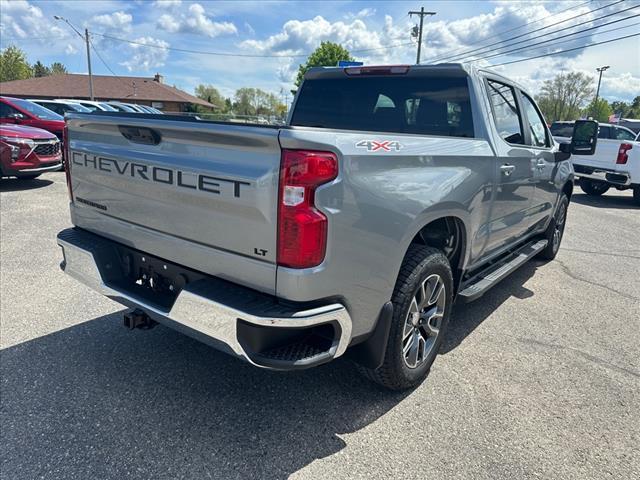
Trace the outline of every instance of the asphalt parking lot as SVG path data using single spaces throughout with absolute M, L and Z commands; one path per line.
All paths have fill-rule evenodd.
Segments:
M 556 262 L 531 262 L 476 303 L 456 306 L 450 335 L 426 382 L 413 392 L 386 393 L 359 376 L 350 362 L 341 359 L 313 370 L 284 374 L 258 370 L 167 328 L 129 332 L 122 327 L 122 309 L 65 276 L 58 268 L 61 255 L 54 239 L 57 232 L 69 225 L 64 173 L 51 173 L 33 181 L 4 180 L 1 187 L 0 328 L 1 346 L 1 476 L 6 479 L 239 478 L 421 478 L 499 478 L 640 479 L 640 212 L 629 192 L 611 192 L 596 200 L 575 189 L 563 245 Z

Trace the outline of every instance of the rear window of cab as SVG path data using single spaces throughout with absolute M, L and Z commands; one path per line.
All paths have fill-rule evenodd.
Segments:
M 467 77 L 426 76 L 414 77 L 386 76 L 370 76 L 357 78 L 346 77 L 340 78 L 309 79 L 304 82 L 291 119 L 291 125 L 347 130 L 367 131 L 460 137 L 474 137 L 474 131 Z

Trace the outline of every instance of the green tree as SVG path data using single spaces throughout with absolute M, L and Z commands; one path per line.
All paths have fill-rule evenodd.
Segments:
M 38 60 L 32 67 L 33 71 L 33 76 L 36 77 L 44 77 L 50 75 L 51 73 L 50 69 Z
M 631 103 L 630 109 L 627 113 L 627 118 L 640 119 L 640 95 L 635 97 Z
M 277 94 L 266 92 L 258 88 L 248 88 L 244 87 L 237 90 L 234 95 L 233 110 L 235 114 L 245 116 L 263 115 L 264 116 L 282 116 L 278 113 L 281 112 L 283 107 L 286 109 L 279 100 Z
M 588 101 L 593 95 L 592 78 L 580 72 L 573 72 L 559 74 L 554 78 L 543 83 L 540 94 L 535 98 L 543 114 L 547 121 L 551 122 L 559 120 L 574 120 L 578 118 L 582 109 Z
M 32 69 L 28 62 L 27 63 L 25 52 L 16 46 L 11 45 L 0 52 L 0 82 L 26 79 L 32 77 Z
M 255 104 L 256 90 L 257 89 L 244 87 L 239 89 L 235 91 L 233 107 L 234 111 L 237 115 L 243 115 L 247 116 L 256 114 Z
M 609 116 L 614 112 L 606 99 L 600 98 L 599 99 L 595 99 L 586 107 L 584 111 L 584 115 L 592 117 L 599 122 L 608 122 Z
M 327 41 L 325 42 L 321 42 L 320 46 L 308 57 L 307 62 L 303 65 L 299 65 L 297 76 L 294 84 L 299 87 L 302 82 L 305 73 L 312 67 L 325 66 L 336 66 L 339 61 L 355 61 L 347 49 L 336 43 Z
M 59 62 L 55 62 L 51 64 L 50 69 L 50 74 L 53 75 L 64 74 L 68 73 L 66 66 Z
M 611 109 L 612 109 L 614 113 L 618 114 L 622 117 L 628 117 L 628 113 L 631 109 L 631 105 L 629 103 L 622 101 L 614 101 L 610 103 Z
M 199 84 L 195 89 L 195 95 L 199 98 L 208 102 L 216 106 L 218 111 L 223 113 L 225 105 L 226 105 L 225 100 L 218 90 L 212 85 Z

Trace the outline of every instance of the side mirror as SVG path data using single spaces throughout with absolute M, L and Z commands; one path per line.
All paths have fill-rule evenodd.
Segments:
M 571 153 L 581 155 L 593 155 L 596 149 L 599 127 L 598 121 L 588 120 L 576 120 L 574 126 L 571 142 Z

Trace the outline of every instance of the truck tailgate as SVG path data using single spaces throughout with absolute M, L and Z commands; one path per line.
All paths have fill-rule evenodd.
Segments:
M 280 156 L 277 128 L 214 123 L 170 117 L 117 114 L 73 114 L 67 118 L 71 188 L 73 193 L 72 218 L 74 225 L 197 270 L 251 286 L 270 293 L 275 292 L 278 181 Z

